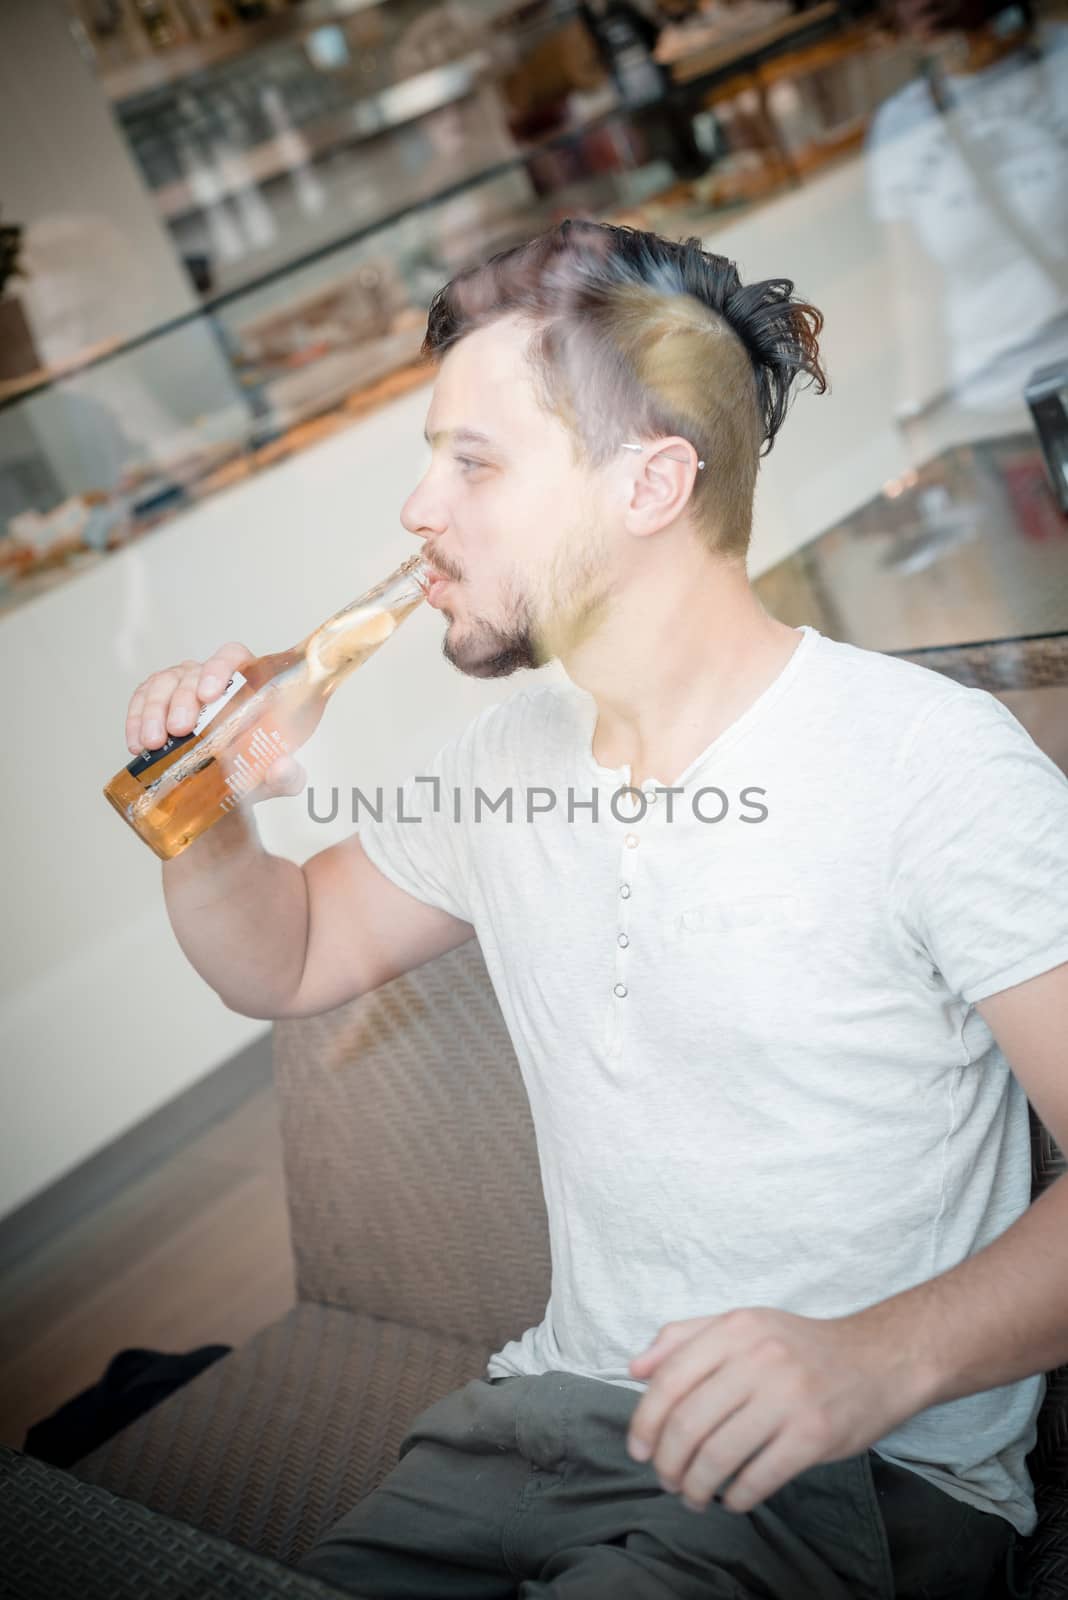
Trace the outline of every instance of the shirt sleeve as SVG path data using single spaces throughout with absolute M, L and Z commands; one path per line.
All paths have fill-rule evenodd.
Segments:
M 471 899 L 472 866 L 468 835 L 461 822 L 454 820 L 456 810 L 455 793 L 461 793 L 475 727 L 479 719 L 441 749 L 401 785 L 387 786 L 367 798 L 382 812 L 379 819 L 368 805 L 360 805 L 356 831 L 367 857 L 378 870 L 408 894 L 463 921 L 473 922 Z M 467 809 L 460 804 L 461 818 Z
M 911 938 L 920 943 L 953 992 L 970 1004 L 1068 961 L 1068 778 L 1035 742 L 1012 712 L 986 690 L 963 689 L 939 701 L 907 738 L 898 776 L 903 803 L 893 841 L 892 901 Z

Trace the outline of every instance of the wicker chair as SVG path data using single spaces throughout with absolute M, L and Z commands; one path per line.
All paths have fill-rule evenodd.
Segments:
M 483 1371 L 491 1352 L 543 1315 L 551 1281 L 547 1228 L 532 1122 L 518 1067 L 477 942 L 473 941 L 328 1014 L 275 1025 L 275 1063 L 298 1301 L 288 1314 L 215 1364 L 72 1469 L 77 1476 L 264 1554 L 290 1562 L 391 1470 L 412 1417 Z M 1031 1464 L 1038 1495 L 1040 1526 L 1021 1552 L 1032 1579 L 1034 1600 L 1068 1600 L 1068 1368 L 1051 1379 Z M 1033 1123 L 1035 1194 L 1053 1179 L 1064 1163 L 1037 1122 Z

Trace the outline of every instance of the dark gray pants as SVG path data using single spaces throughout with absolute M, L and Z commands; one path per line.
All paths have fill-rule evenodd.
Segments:
M 1004 1518 L 966 1505 L 907 1470 L 895 1467 L 870 1452 L 810 1468 L 747 1514 L 733 1513 L 715 1502 L 697 1513 L 660 1487 L 652 1463 L 635 1463 L 626 1450 L 627 1424 L 641 1394 L 620 1386 L 554 1370 L 536 1377 L 476 1378 L 419 1414 L 402 1442 L 396 1467 L 294 1565 L 367 1600 L 763 1600 L 1000 1600 L 1019 1591 L 1006 1583 L 1007 1562 L 1016 1531 Z

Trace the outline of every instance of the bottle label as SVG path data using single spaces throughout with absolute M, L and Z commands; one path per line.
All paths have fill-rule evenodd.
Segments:
M 225 780 L 230 793 L 220 803 L 220 809 L 225 813 L 232 810 L 251 792 L 259 786 L 267 769 L 280 757 L 289 753 L 289 746 L 277 729 L 256 728 L 245 749 L 237 754 L 233 762 L 233 769 Z
M 126 770 L 132 777 L 139 778 L 147 771 L 172 755 L 185 745 L 198 737 L 214 719 L 223 707 L 247 681 L 240 672 L 235 671 L 222 694 L 202 708 L 194 728 L 188 734 L 180 736 L 169 736 L 165 743 L 157 749 L 143 752 L 128 765 Z

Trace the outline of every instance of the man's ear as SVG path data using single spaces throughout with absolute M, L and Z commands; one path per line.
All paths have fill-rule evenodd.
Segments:
M 656 532 L 678 519 L 687 509 L 698 472 L 698 457 L 691 443 L 679 438 L 666 438 L 632 455 L 627 476 L 626 519 L 629 531 L 641 536 Z

